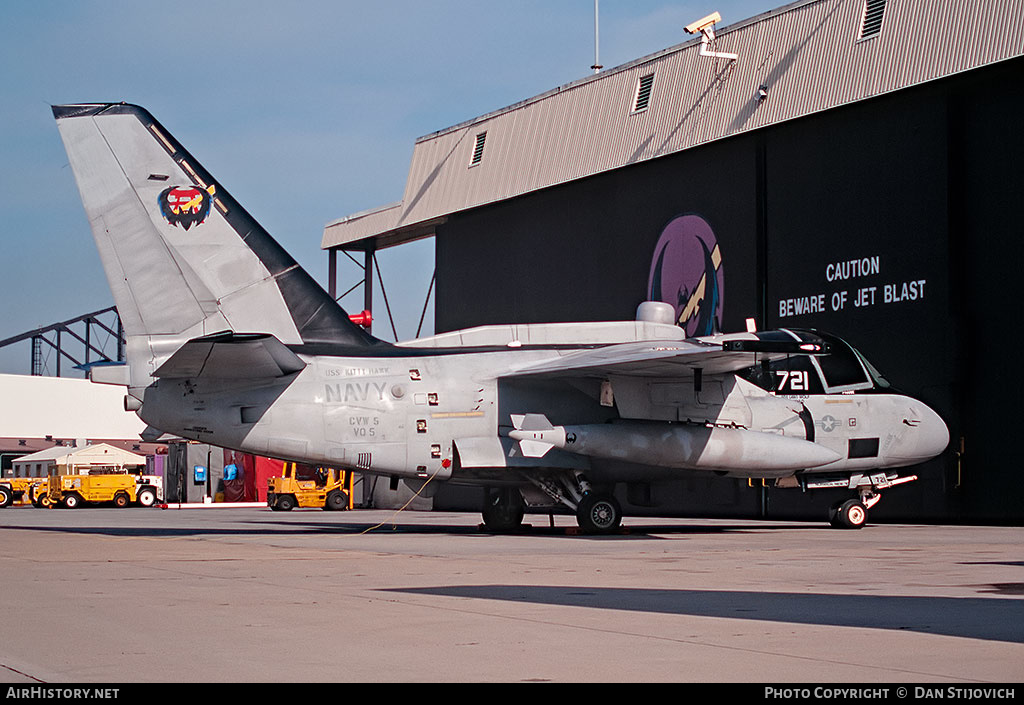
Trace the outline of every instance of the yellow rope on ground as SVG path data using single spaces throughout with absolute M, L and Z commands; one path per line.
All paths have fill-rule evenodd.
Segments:
M 423 491 L 440 471 L 439 467 L 421 486 L 405 504 L 394 512 L 389 519 L 382 522 L 374 526 L 368 528 L 358 534 L 359 535 L 368 533 L 379 528 L 393 520 L 396 516 L 407 508 L 414 500 L 418 498 Z M 392 530 L 397 530 L 397 524 L 393 524 Z

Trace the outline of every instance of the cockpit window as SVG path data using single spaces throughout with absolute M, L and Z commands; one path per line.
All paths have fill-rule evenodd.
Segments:
M 819 362 L 827 387 L 832 388 L 869 383 L 870 381 L 865 370 L 857 356 L 850 347 L 840 341 L 832 341 L 831 354 L 820 357 Z
M 869 376 L 866 365 L 862 364 L 863 358 L 855 349 L 843 340 L 835 336 L 816 331 L 812 333 L 805 331 L 793 331 L 800 337 L 809 334 L 819 336 L 829 344 L 830 354 L 818 357 L 816 361 L 824 378 L 824 383 L 828 390 L 857 388 L 862 389 L 874 386 Z
M 860 360 L 866 368 L 876 387 L 889 389 L 891 386 L 888 381 L 860 352 L 854 349 Z
M 812 356 L 796 355 L 751 367 L 740 374 L 743 378 L 768 391 L 783 395 L 795 395 L 819 394 L 868 389 L 875 387 L 888 388 L 889 384 L 875 368 L 855 349 L 840 338 L 817 331 L 789 330 L 775 332 L 784 336 L 791 336 L 805 342 L 824 341 L 828 344 L 829 354 Z M 766 334 L 761 334 L 762 340 L 767 338 Z

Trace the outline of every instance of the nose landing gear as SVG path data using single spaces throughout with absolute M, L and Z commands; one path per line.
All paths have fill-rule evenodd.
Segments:
M 850 499 L 843 502 L 838 502 L 832 505 L 829 512 L 829 519 L 830 525 L 834 528 L 847 529 L 858 529 L 863 527 L 867 521 L 867 508 L 859 499 Z
M 916 475 L 901 477 L 896 474 L 878 473 L 870 476 L 856 473 L 846 477 L 803 478 L 802 483 L 804 489 L 844 488 L 857 491 L 859 497 L 834 503 L 830 508 L 828 516 L 830 524 L 833 528 L 848 529 L 859 529 L 866 525 L 868 517 L 868 511 L 881 500 L 881 490 L 918 479 Z

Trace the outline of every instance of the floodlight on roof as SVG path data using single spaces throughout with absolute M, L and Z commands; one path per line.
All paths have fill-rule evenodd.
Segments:
M 738 55 L 733 53 L 719 52 L 709 48 L 715 40 L 714 25 L 722 20 L 719 12 L 715 12 L 690 24 L 685 27 L 686 32 L 692 34 L 700 33 L 702 36 L 701 55 L 732 60 L 738 60 Z

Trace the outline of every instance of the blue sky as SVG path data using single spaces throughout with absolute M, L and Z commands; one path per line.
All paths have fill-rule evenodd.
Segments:
M 122 101 L 143 105 L 322 283 L 326 284 L 327 254 L 319 249 L 324 225 L 334 219 L 401 199 L 415 139 L 590 74 L 594 56 L 593 0 L 513 0 L 506 2 L 458 0 L 351 2 L 347 0 L 223 0 L 160 2 L 117 0 L 7 0 L 0 5 L 0 56 L 5 73 L 0 89 L 0 236 L 7 252 L 0 281 L 0 339 L 113 304 L 49 106 L 60 103 Z M 600 0 L 600 60 L 609 68 L 691 39 L 682 26 L 718 10 L 725 26 L 787 3 L 782 0 Z M 400 339 L 413 338 L 432 273 L 432 246 L 430 241 L 382 252 L 381 269 Z M 26 343 L 0 351 L 0 373 L 28 374 L 31 350 Z M 392 339 L 377 287 L 375 334 Z M 362 275 L 341 256 L 340 290 L 345 290 Z M 341 302 L 351 312 L 361 308 L 361 292 Z

